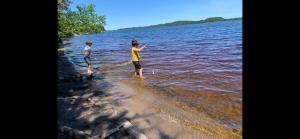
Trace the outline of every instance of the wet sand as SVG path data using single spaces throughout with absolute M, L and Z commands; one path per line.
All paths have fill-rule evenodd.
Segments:
M 131 78 L 127 80 L 116 81 L 109 76 L 103 73 L 100 79 L 89 80 L 87 75 L 78 72 L 63 54 L 63 49 L 58 50 L 58 66 L 59 82 L 58 86 L 59 90 L 58 99 L 58 122 L 59 126 L 67 126 L 84 132 L 92 136 L 101 136 L 106 132 L 117 127 L 121 121 L 125 119 L 131 122 L 137 130 L 144 134 L 149 138 L 154 139 L 199 139 L 203 138 L 207 139 L 214 138 L 241 138 L 241 131 L 233 132 L 205 114 L 188 108 L 171 98 L 160 94 L 155 90 L 143 86 L 143 81 L 137 78 Z M 130 138 L 127 132 L 118 132 L 110 137 L 112 138 Z M 59 138 L 64 138 L 64 136 L 59 136 Z
M 121 107 L 129 111 L 128 117 L 140 117 L 139 119 L 133 118 L 132 122 L 139 126 L 149 138 L 167 138 L 190 139 L 199 139 L 203 138 L 207 139 L 214 138 L 218 139 L 223 138 L 242 138 L 241 133 L 237 133 L 240 131 L 233 132 L 230 128 L 225 127 L 217 121 L 204 113 L 199 112 L 196 110 L 191 109 L 171 98 L 160 94 L 154 90 L 146 87 L 133 84 L 126 80 L 120 81 L 122 82 L 115 83 L 118 89 L 116 89 L 119 94 L 123 94 L 131 98 L 123 101 Z M 133 79 L 144 84 L 139 79 Z

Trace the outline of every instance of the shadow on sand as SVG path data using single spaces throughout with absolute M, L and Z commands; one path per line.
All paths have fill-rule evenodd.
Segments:
M 109 131 L 116 128 L 120 125 L 120 122 L 125 120 L 130 121 L 141 118 L 145 120 L 149 123 L 146 119 L 149 115 L 150 116 L 154 114 L 142 115 L 136 115 L 132 117 L 126 116 L 129 111 L 118 109 L 121 104 L 120 102 L 131 98 L 123 95 L 117 92 L 111 93 L 106 92 L 113 87 L 110 83 L 104 81 L 105 75 L 101 75 L 102 77 L 97 79 L 85 76 L 79 74 L 75 70 L 72 64 L 68 62 L 68 59 L 64 56 L 62 52 L 58 52 L 58 73 L 59 77 L 58 82 L 58 94 L 57 98 L 58 106 L 58 127 L 65 126 L 78 130 L 82 131 L 87 134 L 92 136 L 101 137 Z M 156 129 L 159 133 L 159 137 L 162 139 L 174 139 L 178 137 L 178 133 L 174 136 L 170 136 L 164 133 L 154 125 L 148 128 L 141 129 L 136 127 L 133 128 L 142 133 L 148 130 Z M 115 139 L 120 139 L 135 138 L 130 136 L 127 131 L 120 130 L 119 132 L 116 132 L 110 135 L 108 138 Z M 58 139 L 65 139 L 70 138 L 70 136 L 58 133 Z

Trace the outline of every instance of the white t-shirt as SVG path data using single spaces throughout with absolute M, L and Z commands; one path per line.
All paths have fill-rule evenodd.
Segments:
M 86 45 L 84 49 L 85 53 L 83 54 L 86 56 L 90 56 L 91 51 L 91 47 Z
M 91 47 L 86 45 L 84 49 L 86 51 L 90 51 Z

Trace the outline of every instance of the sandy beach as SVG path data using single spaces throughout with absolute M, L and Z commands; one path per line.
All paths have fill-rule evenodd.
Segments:
M 170 98 L 160 94 L 155 90 L 143 86 L 143 80 L 133 77 L 129 80 L 121 80 L 117 81 L 102 73 L 98 79 L 90 79 L 85 73 L 81 73 L 77 71 L 64 54 L 64 49 L 63 47 L 58 50 L 58 99 L 58 124 L 59 128 L 64 127 L 69 127 L 75 130 L 81 131 L 89 138 L 95 137 L 100 138 L 135 138 L 126 130 L 119 130 L 108 136 L 112 130 L 118 128 L 123 121 L 128 121 L 134 126 L 134 130 L 148 138 L 155 139 L 199 139 L 242 138 L 241 131 L 233 131 L 221 125 L 213 119 L 203 113 L 190 109 Z M 72 137 L 60 132 L 58 138 L 62 138 Z

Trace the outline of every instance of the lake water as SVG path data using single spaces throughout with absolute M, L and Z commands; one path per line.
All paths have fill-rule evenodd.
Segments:
M 148 47 L 143 50 L 140 54 L 142 59 L 141 64 L 144 69 L 144 74 L 146 78 L 144 82 L 145 85 L 161 91 L 162 93 L 175 99 L 183 105 L 185 105 L 192 109 L 203 112 L 227 126 L 236 129 L 240 129 L 242 125 L 242 20 L 230 21 L 184 25 L 125 30 L 109 31 L 109 32 L 79 36 L 70 38 L 71 45 L 66 52 L 72 62 L 84 70 L 86 65 L 83 60 L 82 52 L 85 40 L 92 40 L 93 44 L 92 50 L 97 59 L 92 61 L 94 67 L 98 69 L 95 76 L 100 75 L 105 75 L 116 80 L 127 80 L 133 82 L 134 68 L 131 62 L 131 40 L 136 39 L 142 44 L 148 44 Z

